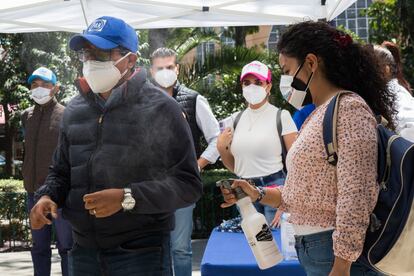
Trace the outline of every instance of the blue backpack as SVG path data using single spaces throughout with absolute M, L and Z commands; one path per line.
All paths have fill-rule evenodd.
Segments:
M 414 208 L 413 204 L 414 186 L 414 144 L 405 139 L 386 128 L 381 122 L 377 126 L 378 148 L 378 181 L 380 188 L 378 200 L 374 210 L 370 217 L 370 223 L 366 233 L 366 237 L 362 254 L 358 260 L 371 268 L 387 275 L 414 275 Z M 337 152 L 336 127 L 339 100 L 342 95 L 351 92 L 341 92 L 332 99 L 327 108 L 323 123 L 323 136 L 325 147 L 328 157 L 328 162 L 335 167 L 338 159 Z

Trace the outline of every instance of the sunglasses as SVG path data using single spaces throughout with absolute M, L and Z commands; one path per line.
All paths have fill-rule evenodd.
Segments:
M 110 50 L 105 50 L 95 49 L 85 48 L 76 52 L 79 60 L 82 62 L 84 62 L 88 60 L 93 60 L 102 62 L 111 61 L 112 54 L 117 53 L 121 55 L 122 56 L 124 56 L 130 52 L 129 50 L 119 48 L 115 48 Z

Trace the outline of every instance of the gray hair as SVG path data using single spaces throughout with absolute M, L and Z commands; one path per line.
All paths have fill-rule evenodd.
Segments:
M 382 64 L 385 66 L 389 65 L 391 72 L 391 74 L 393 78 L 396 77 L 398 70 L 397 65 L 393 56 L 391 52 L 386 48 L 378 45 L 374 45 L 374 50 L 375 54 L 379 60 L 381 64 Z
M 154 59 L 158 58 L 173 57 L 175 58 L 175 63 L 178 64 L 178 60 L 177 53 L 173 50 L 169 48 L 158 48 L 152 53 L 150 57 L 151 63 L 152 63 Z

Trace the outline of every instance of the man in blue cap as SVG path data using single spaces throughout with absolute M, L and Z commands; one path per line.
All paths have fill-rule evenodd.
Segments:
M 56 208 L 63 207 L 63 214 L 72 224 L 75 244 L 69 255 L 69 270 L 72 275 L 172 275 L 170 256 L 170 232 L 174 227 L 174 213 L 176 209 L 191 205 L 201 196 L 202 188 L 190 130 L 178 104 L 148 80 L 144 68 L 135 68 L 137 57 L 138 39 L 133 28 L 120 19 L 106 16 L 94 21 L 83 34 L 76 35 L 70 40 L 69 47 L 77 52 L 83 64 L 83 77 L 76 82 L 80 93 L 67 106 L 62 122 L 59 141 L 48 177 L 44 185 L 35 193 L 38 201 L 31 212 L 32 228 L 40 228 L 50 223 L 47 213 L 56 218 Z
M 57 102 L 55 95 L 59 89 L 57 82 L 56 75 L 50 70 L 44 67 L 40 67 L 34 71 L 28 80 L 31 90 L 31 97 L 36 104 L 24 111 L 22 115 L 22 123 L 25 131 L 25 141 L 24 145 L 25 153 L 23 167 L 23 171 L 24 187 L 28 194 L 28 211 L 34 206 L 34 193 L 44 182 L 48 174 L 48 169 L 51 164 L 53 153 L 58 143 L 59 127 L 64 111 L 64 107 Z M 52 226 L 49 225 L 39 230 L 32 229 L 32 245 L 31 252 L 34 269 L 34 275 L 44 276 L 50 275 L 51 265 L 51 248 Z M 63 275 L 68 275 L 68 267 L 67 253 L 72 247 L 72 230 L 68 221 L 67 221 L 60 216 L 53 221 L 56 234 L 58 251 L 61 257 L 61 267 Z M 61 215 L 61 208 L 57 211 Z

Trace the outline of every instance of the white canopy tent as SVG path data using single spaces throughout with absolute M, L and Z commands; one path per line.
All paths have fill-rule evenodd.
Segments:
M 121 18 L 137 29 L 184 27 L 244 26 L 255 25 L 283 25 L 305 20 L 313 20 L 324 19 L 331 21 L 357 0 L 1 0 L 0 7 L 0 33 L 11 33 L 57 31 L 80 32 L 97 17 L 107 15 Z

